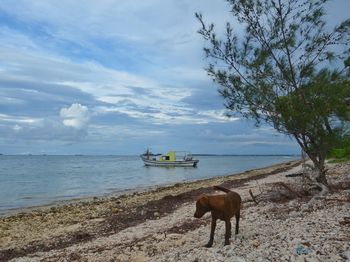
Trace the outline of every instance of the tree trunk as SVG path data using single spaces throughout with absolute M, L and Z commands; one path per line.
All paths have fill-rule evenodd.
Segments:
M 324 185 L 328 188 L 328 182 L 326 176 L 325 159 L 325 158 L 321 152 L 318 157 L 318 160 L 316 157 L 316 162 L 314 162 L 316 169 L 317 167 L 318 173 L 318 174 L 316 178 L 316 181 L 323 184 Z
M 325 158 L 321 153 L 320 153 L 316 155 L 310 152 L 308 152 L 306 148 L 303 148 L 304 151 L 309 157 L 313 163 L 318 173 L 316 177 L 315 176 L 316 183 L 320 190 L 323 191 L 327 190 L 329 189 L 329 185 L 326 177 Z
M 327 187 L 329 186 L 326 176 L 326 172 L 324 169 L 323 171 L 319 170 L 319 173 L 317 177 L 316 176 L 316 181 L 320 183 L 321 183 Z
M 329 191 L 329 187 L 328 182 L 326 176 L 325 162 L 325 158 L 321 156 L 318 156 L 318 159 L 317 157 L 312 160 L 318 172 L 317 176 L 315 178 L 316 181 L 314 183 L 318 188 L 320 191 L 319 195 L 322 196 L 328 193 Z

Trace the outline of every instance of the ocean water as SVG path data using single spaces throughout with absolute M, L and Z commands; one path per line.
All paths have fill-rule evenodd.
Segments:
M 203 179 L 211 177 L 228 175 L 244 171 L 267 166 L 278 163 L 290 161 L 297 158 L 292 156 L 195 156 L 194 158 L 200 160 L 197 168 L 191 168 L 175 167 L 171 168 L 157 167 L 145 167 L 139 156 L 12 156 L 0 155 L 0 214 L 5 214 L 14 210 L 42 205 L 50 204 L 60 201 L 95 196 L 101 196 L 109 194 L 120 194 L 128 190 L 139 190 L 154 186 L 171 184 L 179 182 Z

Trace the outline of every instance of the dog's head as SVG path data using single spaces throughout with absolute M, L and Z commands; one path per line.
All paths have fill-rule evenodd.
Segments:
M 209 199 L 208 196 L 203 195 L 199 197 L 196 203 L 196 210 L 194 214 L 194 217 L 197 218 L 201 218 L 206 212 L 210 211 Z

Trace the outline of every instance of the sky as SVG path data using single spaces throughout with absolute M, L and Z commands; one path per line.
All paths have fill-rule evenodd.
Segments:
M 222 98 L 217 94 L 217 87 L 207 75 L 204 69 L 207 63 L 203 51 L 204 41 L 197 32 L 200 26 L 195 17 L 195 12 L 201 12 L 207 22 L 213 22 L 220 29 L 230 20 L 228 4 L 222 0 L 147 0 L 143 1 L 101 0 L 59 0 L 2 0 L 0 4 L 0 154 L 85 154 L 96 155 L 113 154 L 126 155 L 141 154 L 148 148 L 157 153 L 169 150 L 187 150 L 194 153 L 233 154 L 300 154 L 300 149 L 293 140 L 276 132 L 269 126 L 255 127 L 253 122 L 239 117 L 227 118 Z M 327 20 L 335 23 L 348 16 L 350 0 L 337 0 L 329 4 Z

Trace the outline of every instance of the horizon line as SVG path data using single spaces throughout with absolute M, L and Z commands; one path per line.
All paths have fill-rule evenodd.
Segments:
M 39 154 L 35 153 L 15 154 L 8 154 L 0 153 L 0 156 L 138 156 L 141 154 L 49 154 L 45 153 Z M 300 155 L 295 153 L 277 154 L 249 154 L 230 154 L 224 153 L 226 154 L 200 153 L 193 153 L 190 155 L 197 156 L 297 156 Z

